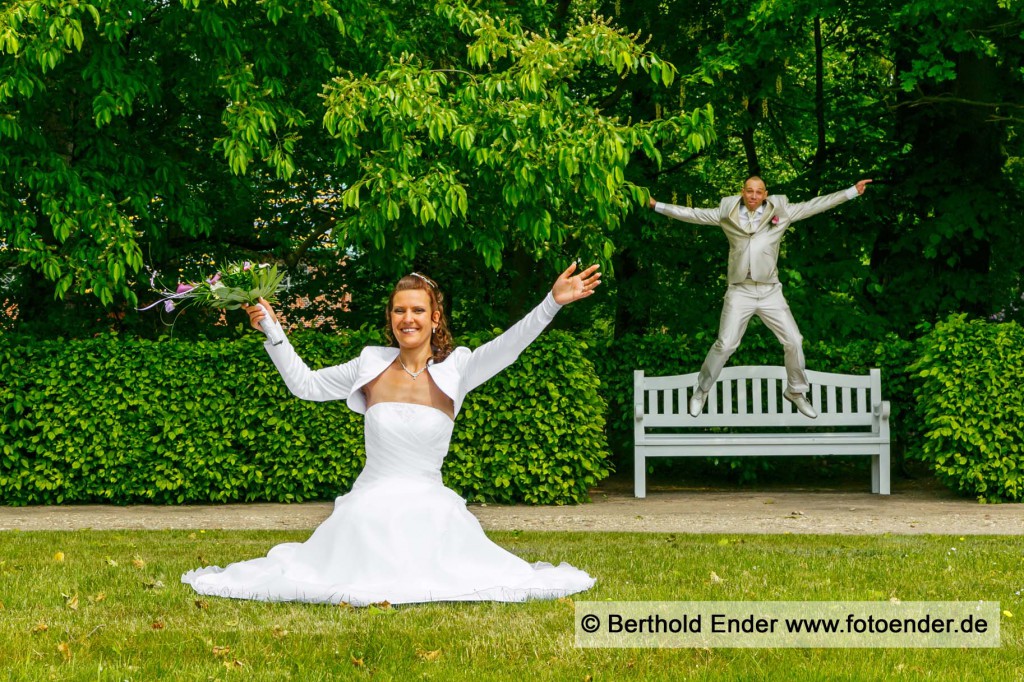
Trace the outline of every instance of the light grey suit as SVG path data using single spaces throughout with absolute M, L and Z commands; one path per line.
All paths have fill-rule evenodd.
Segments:
M 654 208 L 658 212 L 681 221 L 695 224 L 720 226 L 729 240 L 728 289 L 725 296 L 717 339 L 704 361 L 698 380 L 700 388 L 706 392 L 713 386 L 721 370 L 738 347 L 751 317 L 756 314 L 776 335 L 784 347 L 789 390 L 795 393 L 805 393 L 808 388 L 802 344 L 802 336 L 782 292 L 777 265 L 781 242 L 792 223 L 833 208 L 858 195 L 855 188 L 815 198 L 806 202 L 791 204 L 784 195 L 772 195 L 766 199 L 760 220 L 750 228 L 741 217 L 742 196 L 723 197 L 718 208 L 710 209 L 697 209 L 657 202 Z

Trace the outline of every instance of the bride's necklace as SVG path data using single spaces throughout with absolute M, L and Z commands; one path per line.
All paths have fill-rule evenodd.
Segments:
M 427 364 L 420 370 L 416 372 L 409 370 L 399 356 L 399 362 L 403 370 L 414 380 L 427 369 Z

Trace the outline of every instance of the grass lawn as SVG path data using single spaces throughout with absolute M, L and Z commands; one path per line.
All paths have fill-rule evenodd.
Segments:
M 594 533 L 491 533 L 496 542 L 528 560 L 568 561 L 597 577 L 597 587 L 577 597 L 583 600 L 788 601 L 1000 601 L 1002 645 L 999 649 L 582 649 L 574 647 L 574 606 L 572 600 L 515 604 L 474 603 L 413 605 L 387 609 L 245 602 L 198 596 L 178 581 L 181 573 L 202 564 L 220 564 L 262 555 L 277 542 L 305 540 L 308 532 L 130 531 L 20 532 L 0 532 L 0 680 L 149 680 L 514 679 L 523 681 L 652 679 L 743 680 L 1024 680 L 1020 661 L 1024 659 L 1024 545 L 1020 537 L 717 535 Z

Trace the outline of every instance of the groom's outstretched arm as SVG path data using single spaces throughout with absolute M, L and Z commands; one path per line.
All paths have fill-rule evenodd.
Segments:
M 652 197 L 649 200 L 648 207 L 656 212 L 687 223 L 703 225 L 718 225 L 720 220 L 719 215 L 719 209 L 710 209 L 702 208 L 698 209 L 659 202 Z
M 852 186 L 845 190 L 831 194 L 817 197 L 808 201 L 788 205 L 787 210 L 792 221 L 797 221 L 834 208 L 845 202 L 863 194 L 867 185 L 873 181 L 869 179 L 862 179 Z

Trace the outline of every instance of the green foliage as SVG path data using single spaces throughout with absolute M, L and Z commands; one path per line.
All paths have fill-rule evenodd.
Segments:
M 564 243 L 590 262 L 608 262 L 614 250 L 614 234 L 625 215 L 646 200 L 646 191 L 626 180 L 625 169 L 634 150 L 658 157 L 657 145 L 664 139 L 689 138 L 695 151 L 715 139 L 710 107 L 700 108 L 688 116 L 622 122 L 601 112 L 602 83 L 642 74 L 662 87 L 672 83 L 674 68 L 604 20 L 595 19 L 572 28 L 563 39 L 527 32 L 516 18 L 497 17 L 458 1 L 437 5 L 438 19 L 453 31 L 469 36 L 465 56 L 447 55 L 452 64 L 431 55 L 399 54 L 377 73 L 339 76 L 325 88 L 324 124 L 333 137 L 335 160 L 349 184 L 341 195 L 346 237 L 370 258 L 393 263 L 397 252 L 408 262 L 426 245 L 451 252 L 463 248 L 476 254 L 486 267 L 499 271 L 510 247 L 522 248 L 537 261 Z
M 318 95 L 349 37 L 339 12 L 360 11 L 360 2 L 346 2 L 342 11 L 321 0 L 282 14 L 283 3 L 153 2 L 149 0 L 15 0 L 0 10 L 0 183 L 0 265 L 19 268 L 25 281 L 30 271 L 42 275 L 38 283 L 27 283 L 20 315 L 49 298 L 78 294 L 107 309 L 115 303 L 135 304 L 135 277 L 145 257 L 162 265 L 188 247 L 189 239 L 209 237 L 217 224 L 216 242 L 236 240 L 239 230 L 251 244 L 254 218 L 270 195 L 280 200 L 284 184 L 318 147 L 311 113 L 321 106 Z M 242 181 L 232 173 L 247 167 L 258 181 Z M 214 150 L 230 151 L 227 163 L 217 160 Z
M 602 100 L 632 76 L 641 76 L 662 88 L 674 81 L 675 69 L 600 17 L 582 22 L 561 39 L 544 29 L 552 14 L 542 1 L 515 8 L 501 2 L 401 0 L 385 4 L 353 0 L 230 2 L 123 0 L 15 0 L 0 13 L 0 262 L 18 273 L 19 317 L 41 317 L 53 296 L 100 308 L 135 305 L 143 259 L 164 278 L 184 273 L 198 262 L 243 257 L 297 267 L 309 250 L 327 245 L 371 259 L 390 276 L 407 269 L 423 247 L 470 253 L 478 266 L 501 269 L 506 249 L 526 249 L 533 260 L 561 257 L 560 248 L 609 261 L 619 220 L 647 193 L 625 179 L 624 169 L 635 149 L 657 158 L 660 139 L 682 135 L 700 147 L 715 138 L 709 108 L 702 107 L 686 117 L 623 121 L 601 113 Z
M 254 333 L 234 342 L 123 341 L 111 336 L 75 341 L 0 337 L 0 361 L 5 379 L 0 387 L 2 450 L 0 454 L 0 500 L 9 505 L 97 502 L 173 504 L 195 502 L 271 501 L 286 502 L 328 498 L 348 489 L 365 460 L 362 419 L 339 402 L 322 404 L 297 401 L 288 393 L 261 346 L 262 335 Z M 606 476 L 602 412 L 593 371 L 572 340 L 556 333 L 546 336 L 525 352 L 519 363 L 470 395 L 459 418 L 445 473 L 448 484 L 471 499 L 557 503 L 585 501 L 588 488 Z M 295 335 L 296 350 L 315 368 L 353 358 L 364 344 L 380 341 L 368 333 L 349 333 L 334 337 L 312 334 Z
M 968 321 L 963 314 L 949 317 L 920 340 L 920 357 L 912 368 L 919 381 L 915 391 L 918 411 L 925 430 L 921 458 L 932 466 L 938 478 L 955 491 L 975 496 L 982 502 L 1024 501 L 1024 390 L 1020 384 L 1024 372 L 1024 330 L 1016 323 L 996 324 L 979 320 Z

